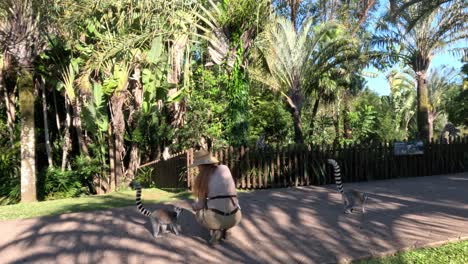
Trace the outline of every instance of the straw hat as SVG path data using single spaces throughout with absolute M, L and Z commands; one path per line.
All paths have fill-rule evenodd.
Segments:
M 217 158 L 213 157 L 212 156 L 210 152 L 205 150 L 201 150 L 194 153 L 194 159 L 193 164 L 189 166 L 191 168 L 199 165 L 210 164 L 215 164 L 219 163 L 219 160 Z

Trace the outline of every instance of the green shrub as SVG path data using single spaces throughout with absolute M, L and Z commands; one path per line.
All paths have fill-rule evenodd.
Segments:
M 154 169 L 150 166 L 146 167 L 143 167 L 137 170 L 136 181 L 137 181 L 143 186 L 146 188 L 156 188 L 155 182 L 152 179 L 152 173 Z
M 63 171 L 59 168 L 48 168 L 45 174 L 44 185 L 44 192 L 46 200 L 75 197 L 92 194 L 96 194 L 95 188 L 93 185 L 93 178 L 101 172 L 101 163 L 96 159 L 92 159 L 82 156 L 77 156 L 72 162 L 72 170 Z
M 20 159 L 20 145 L 18 141 L 12 148 L 9 138 L 7 130 L 6 125 L 0 122 L 0 205 L 12 204 L 20 202 L 20 170 L 21 166 Z
M 84 156 L 77 156 L 73 161 L 72 165 L 72 169 L 76 175 L 76 176 L 80 181 L 83 187 L 87 187 L 88 188 L 86 192 L 88 194 L 96 194 L 96 190 L 93 184 L 93 179 L 102 173 L 106 169 L 106 165 L 101 163 L 101 161 L 96 157 L 89 158 Z
M 48 168 L 45 175 L 44 186 L 45 199 L 47 200 L 65 198 L 76 197 L 83 193 L 83 187 L 78 175 L 75 171 L 63 171 L 59 168 Z

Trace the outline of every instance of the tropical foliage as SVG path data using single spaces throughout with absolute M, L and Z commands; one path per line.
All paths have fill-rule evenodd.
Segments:
M 466 22 L 468 15 L 465 11 L 467 4 L 459 1 L 447 1 L 448 3 L 437 6 L 427 9 L 426 4 L 421 1 L 411 1 L 404 0 L 400 1 L 392 1 L 393 3 L 398 2 L 406 6 L 409 2 L 414 2 L 396 16 L 391 9 L 381 20 L 377 26 L 380 31 L 379 35 L 375 38 L 374 43 L 381 46 L 385 47 L 390 54 L 390 58 L 399 59 L 413 70 L 416 76 L 418 100 L 417 113 L 417 121 L 419 137 L 428 140 L 433 137 L 430 120 L 430 110 L 429 93 L 427 85 L 428 70 L 435 55 L 458 43 L 462 40 L 466 40 L 468 30 Z M 458 48 L 454 51 L 464 52 L 463 48 Z M 420 15 L 424 13 L 424 17 Z
M 466 127 L 466 87 L 458 74 L 459 69 L 439 68 L 430 69 L 432 58 L 444 50 L 452 51 L 454 57 L 462 57 L 465 48 L 458 43 L 466 39 L 465 4 L 459 1 L 438 1 L 433 5 L 422 5 L 420 1 L 391 1 L 387 14 L 380 17 L 378 10 L 387 8 L 377 1 L 192 0 L 112 0 L 92 1 L 7 0 L 0 3 L 0 204 L 108 193 L 127 187 L 132 180 L 151 172 L 138 169 L 140 165 L 161 158 L 165 148 L 174 153 L 194 147 L 215 148 L 245 145 L 260 147 L 267 145 L 364 143 L 429 137 L 438 134 L 446 122 Z M 385 97 L 375 93 L 364 77 L 373 76 L 366 70 L 371 64 L 386 72 L 390 91 Z

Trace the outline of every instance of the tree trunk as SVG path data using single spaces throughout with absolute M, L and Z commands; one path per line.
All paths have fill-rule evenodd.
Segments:
M 429 125 L 429 138 L 431 141 L 434 137 L 434 123 L 438 118 L 441 112 L 434 109 L 432 110 L 434 111 L 429 111 L 428 121 Z
M 44 128 L 44 132 L 46 148 L 46 152 L 47 156 L 48 164 L 49 167 L 53 167 L 52 153 L 51 149 L 49 133 L 48 121 L 47 110 L 47 104 L 46 93 L 45 84 L 43 80 L 39 78 L 36 82 L 39 87 L 41 88 L 42 98 L 42 108 L 43 114 Z
M 429 104 L 428 91 L 426 81 L 426 71 L 417 71 L 417 98 L 418 102 L 417 117 L 417 122 L 419 138 L 425 140 L 430 141 L 429 135 L 430 137 L 429 130 Z
M 84 155 L 89 158 L 89 153 L 88 149 L 87 144 L 84 139 L 82 130 L 81 113 L 81 101 L 78 96 L 75 98 L 75 102 L 72 103 L 73 113 L 73 126 L 74 126 L 77 133 L 78 144 L 79 144 L 80 149 L 80 153 Z
M 290 111 L 293 119 L 294 124 L 295 138 L 295 143 L 299 144 L 303 144 L 304 143 L 302 130 L 301 119 L 300 114 L 297 108 L 293 107 L 290 107 Z
M 6 106 L 7 114 L 7 123 L 10 135 L 10 140 L 13 144 L 15 140 L 15 132 L 16 112 L 16 104 L 15 91 L 9 92 L 5 89 Z
M 125 152 L 124 145 L 125 121 L 124 120 L 123 109 L 122 109 L 125 98 L 123 92 L 117 91 L 119 92 L 115 92 L 111 98 L 112 120 L 113 127 L 114 131 L 115 153 L 115 179 L 116 188 L 119 189 L 123 175 L 124 169 L 123 162 L 124 150 Z
M 297 31 L 297 16 L 299 7 L 301 0 L 288 0 L 288 2 L 290 9 L 290 13 L 291 17 L 290 17 L 292 25 L 294 26 L 294 30 Z
M 23 70 L 20 75 L 18 80 L 19 102 L 21 117 L 21 202 L 37 202 L 36 189 L 36 178 L 35 155 L 35 141 L 34 110 L 34 101 L 35 99 L 33 78 L 31 73 L 25 70 Z
M 349 104 L 348 100 L 348 96 L 345 91 L 345 93 L 343 99 L 343 105 L 344 105 L 342 113 L 343 125 L 343 137 L 347 139 L 351 139 L 352 137 L 352 130 L 350 124 L 350 122 L 348 117 L 349 109 L 348 104 Z
M 143 91 L 141 83 L 141 72 L 139 66 L 137 65 L 134 70 L 133 77 L 132 75 L 131 82 L 132 90 L 134 101 L 134 108 L 132 112 L 129 116 L 129 123 L 132 129 L 132 132 L 136 130 L 138 125 L 138 120 L 136 120 L 135 116 L 137 113 L 141 113 L 142 106 L 143 100 Z M 126 183 L 129 184 L 134 179 L 136 171 L 140 164 L 140 153 L 139 148 L 137 142 L 132 142 L 130 154 L 130 159 L 127 171 L 126 172 Z
M 110 173 L 109 174 L 109 180 L 108 184 L 110 188 L 109 190 L 112 192 L 115 191 L 116 182 L 115 177 L 115 150 L 114 139 L 113 135 L 112 126 L 108 126 L 108 132 L 109 158 L 109 169 Z
M 130 184 L 133 179 L 135 178 L 135 174 L 140 164 L 141 159 L 140 161 L 139 149 L 138 144 L 135 142 L 133 142 L 131 147 L 130 156 L 130 162 L 128 167 L 127 172 L 126 184 Z
M 405 130 L 405 140 L 408 140 L 408 136 L 409 132 L 408 129 L 409 123 L 411 119 L 408 119 L 405 123 L 404 132 Z
M 436 116 L 435 116 L 433 112 L 429 111 L 428 114 L 428 122 L 429 130 L 428 128 L 429 141 L 428 141 L 429 143 L 432 138 L 433 140 L 433 124 Z
M 320 96 L 322 95 L 317 95 L 317 99 L 315 100 L 314 105 L 312 111 L 311 119 L 310 124 L 310 133 L 312 133 L 315 125 L 315 118 L 318 112 L 319 105 L 320 101 Z M 313 134 L 309 134 L 311 135 Z
M 53 91 L 53 98 L 54 102 L 55 114 L 56 123 L 58 131 L 62 130 L 61 129 L 60 118 L 58 112 L 59 114 L 58 110 L 56 96 L 56 92 L 54 88 Z
M 115 179 L 116 189 L 119 190 L 121 186 L 121 182 L 124 176 L 123 172 L 124 172 L 123 160 L 124 156 L 124 140 L 123 133 L 119 132 L 115 134 Z
M 7 92 L 6 94 L 6 89 L 3 82 L 3 59 L 0 58 L 0 94 L 4 96 L 4 98 L 5 104 L 7 100 L 5 99 L 7 98 L 6 96 Z
M 106 193 L 109 191 L 109 181 L 107 167 L 105 166 L 101 166 L 101 168 L 100 173 L 95 174 L 93 177 L 93 183 L 96 189 L 97 193 L 97 194 L 101 194 Z M 99 150 L 96 154 L 101 164 L 106 164 L 107 160 L 108 160 L 107 157 L 106 153 L 108 150 L 108 148 L 105 141 L 106 139 L 106 134 L 102 131 L 98 131 L 96 136 L 97 138 L 97 144 L 99 144 Z
M 360 28 L 360 27 L 364 22 L 368 16 L 369 11 L 375 3 L 376 1 L 374 0 L 370 0 L 365 3 L 367 3 L 366 6 L 361 14 L 361 16 L 358 22 L 358 23 L 354 29 L 353 28 L 352 35 L 354 35 Z
M 295 143 L 299 144 L 303 144 L 304 143 L 302 129 L 300 111 L 297 106 L 297 104 L 293 102 L 290 98 L 287 98 L 287 101 L 288 107 L 292 117 L 294 125 L 295 137 Z
M 4 96 L 5 103 L 7 115 L 7 125 L 9 130 L 10 140 L 11 144 L 13 145 L 15 141 L 15 132 L 16 110 L 16 99 L 15 95 L 16 81 L 16 75 L 12 69 L 12 59 L 10 55 L 4 52 L 3 60 L 2 77 Z
M 302 129 L 301 118 L 301 112 L 303 104 L 303 98 L 301 92 L 300 85 L 300 81 L 296 78 L 293 82 L 293 86 L 289 89 L 288 94 L 289 97 L 286 97 L 286 101 L 288 105 L 290 113 L 291 113 L 294 125 L 295 135 L 295 144 L 303 144 L 304 142 Z
M 64 132 L 64 145 L 62 151 L 62 158 L 61 169 L 62 173 L 64 171 L 66 166 L 67 166 L 67 159 L 68 153 L 71 147 L 71 139 L 70 130 L 71 122 L 70 105 L 69 101 L 67 97 L 65 97 L 66 118 Z
M 335 118 L 333 119 L 333 123 L 335 131 L 335 138 L 333 142 L 333 145 L 336 146 L 338 145 L 340 136 L 339 121 L 339 116 L 337 116 L 335 120 Z

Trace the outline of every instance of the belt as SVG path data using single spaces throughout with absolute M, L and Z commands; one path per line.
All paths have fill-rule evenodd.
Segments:
M 240 210 L 239 209 L 241 208 L 237 207 L 232 211 L 227 213 L 214 208 L 208 208 L 208 210 L 210 210 L 220 215 L 227 216 L 233 215 L 233 214 L 238 213 L 236 212 Z
M 209 197 L 205 198 L 208 200 L 221 199 L 226 198 L 230 198 L 232 201 L 232 197 L 233 198 L 237 197 L 237 195 L 218 195 L 220 196 Z
M 238 196 L 236 195 L 218 195 L 220 196 L 208 197 L 207 196 L 206 201 L 211 200 L 218 199 L 229 198 L 234 206 L 236 206 L 236 208 L 232 211 L 227 213 L 214 208 L 207 208 L 207 206 L 205 203 L 205 208 L 214 212 L 220 215 L 227 216 L 228 216 L 232 215 L 236 213 L 240 210 L 240 206 L 234 202 L 233 198 L 235 198 Z

